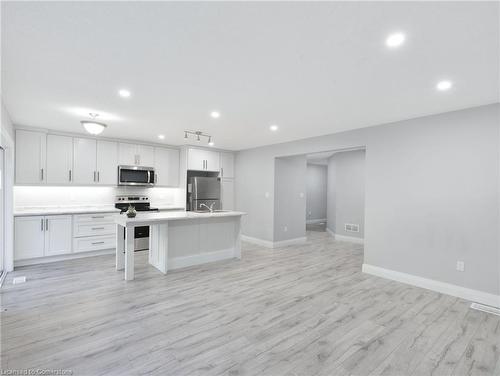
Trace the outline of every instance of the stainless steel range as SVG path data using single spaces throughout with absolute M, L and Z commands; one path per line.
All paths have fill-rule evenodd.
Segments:
M 130 204 L 134 207 L 137 212 L 152 211 L 158 211 L 159 209 L 150 207 L 149 197 L 143 196 L 122 195 L 116 197 L 115 207 L 121 210 L 120 214 L 124 215 Z M 141 226 L 135 227 L 134 240 L 134 250 L 136 251 L 147 250 L 149 247 L 149 233 L 150 229 L 149 226 Z

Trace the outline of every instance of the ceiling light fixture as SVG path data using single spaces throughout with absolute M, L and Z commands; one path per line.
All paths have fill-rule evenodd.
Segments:
M 210 115 L 212 118 L 216 119 L 220 117 L 220 113 L 216 111 L 212 111 Z
M 131 96 L 131 92 L 129 90 L 125 89 L 120 89 L 122 90 L 119 90 L 118 94 L 123 98 L 129 98 Z
M 440 91 L 446 91 L 450 89 L 453 85 L 452 81 L 444 80 L 439 82 L 438 82 L 436 86 L 436 89 Z
M 212 141 L 212 136 L 204 133 L 200 131 L 195 131 L 185 130 L 184 133 L 184 139 L 188 139 L 188 135 L 192 135 L 196 137 L 196 141 L 199 142 L 200 142 L 202 137 L 207 138 L 208 140 L 208 144 L 209 146 L 213 146 L 214 144 Z
M 161 140 L 165 139 L 165 136 L 163 134 L 159 134 L 161 135 L 158 135 L 158 138 Z
M 82 125 L 88 133 L 92 134 L 93 135 L 98 135 L 103 132 L 103 131 L 107 126 L 106 124 L 95 121 L 95 118 L 99 116 L 99 114 L 92 113 L 88 113 L 92 120 L 84 120 L 80 121 Z
M 278 130 L 278 126 L 274 124 L 272 125 L 268 128 L 272 131 L 276 131 Z
M 405 34 L 398 32 L 399 33 L 394 33 L 389 35 L 386 40 L 386 46 L 390 48 L 395 48 L 401 46 L 404 42 L 406 38 Z

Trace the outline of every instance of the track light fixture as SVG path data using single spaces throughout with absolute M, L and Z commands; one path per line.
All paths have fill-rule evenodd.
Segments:
M 196 137 L 196 141 L 199 142 L 201 142 L 201 138 L 203 137 L 208 139 L 208 145 L 213 147 L 214 143 L 212 140 L 212 136 L 204 133 L 200 131 L 195 131 L 185 130 L 184 133 L 184 139 L 188 139 L 190 134 Z

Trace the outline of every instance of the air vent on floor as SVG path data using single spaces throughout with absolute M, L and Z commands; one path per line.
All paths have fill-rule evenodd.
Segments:
M 358 233 L 359 231 L 359 225 L 357 224 L 347 224 L 346 222 L 345 227 L 345 231 L 348 232 L 354 232 Z

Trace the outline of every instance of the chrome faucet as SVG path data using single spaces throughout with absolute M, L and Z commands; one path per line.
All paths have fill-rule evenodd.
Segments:
M 207 208 L 211 214 L 212 212 L 213 214 L 213 208 L 215 204 L 215 202 L 213 202 L 210 206 L 210 207 L 205 204 L 204 203 L 200 204 L 200 209 L 203 206 Z

